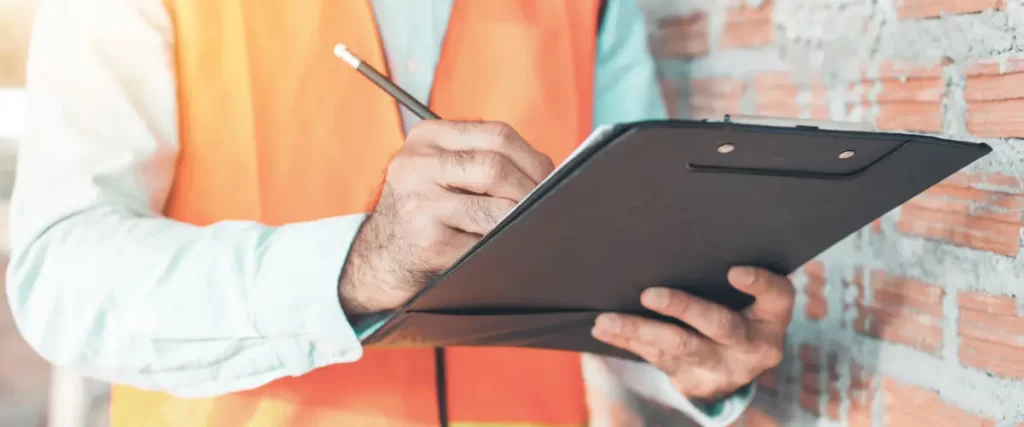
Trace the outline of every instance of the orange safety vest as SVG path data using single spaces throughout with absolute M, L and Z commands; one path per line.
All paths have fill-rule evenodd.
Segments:
M 165 0 L 176 30 L 176 53 L 179 90 L 181 151 L 166 213 L 170 218 L 201 225 L 229 219 L 255 220 L 274 225 L 369 211 L 382 181 L 387 164 L 404 140 L 397 103 L 331 54 L 335 43 L 343 43 L 378 69 L 387 69 L 369 0 Z M 438 360 L 434 348 L 371 349 L 357 362 L 324 367 L 300 377 L 283 378 L 257 389 L 214 398 L 185 399 L 116 385 L 112 393 L 113 427 L 245 427 L 268 426 L 311 427 L 439 426 L 444 412 L 450 426 L 577 426 L 586 424 L 587 416 L 579 353 L 507 348 L 446 348 L 443 379 L 438 376 Z M 431 108 L 444 118 L 499 120 L 510 124 L 557 163 L 566 157 L 591 130 L 596 42 L 600 1 L 594 0 L 455 0 L 430 99 Z M 447 392 L 439 396 L 439 383 Z

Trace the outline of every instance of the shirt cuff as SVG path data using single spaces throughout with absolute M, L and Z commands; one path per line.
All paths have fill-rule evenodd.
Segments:
M 751 383 L 730 395 L 712 404 L 698 405 L 688 399 L 678 391 L 666 374 L 650 364 L 605 356 L 604 361 L 609 371 L 625 386 L 638 395 L 657 403 L 684 413 L 703 427 L 725 427 L 737 421 L 752 401 L 755 391 L 755 385 Z
M 366 215 L 358 214 L 307 222 L 290 224 L 274 229 L 260 245 L 261 256 L 251 297 L 253 321 L 258 332 L 270 342 L 288 375 L 298 376 L 317 368 L 332 364 L 352 362 L 362 357 L 363 350 L 357 335 L 342 309 L 337 292 L 338 280 L 353 241 Z
M 694 408 L 705 418 L 701 424 L 702 426 L 726 426 L 731 425 L 736 422 L 745 411 L 752 400 L 756 387 L 754 383 L 750 383 L 730 395 L 711 404 L 699 404 L 693 403 Z M 691 413 L 690 417 L 696 416 Z

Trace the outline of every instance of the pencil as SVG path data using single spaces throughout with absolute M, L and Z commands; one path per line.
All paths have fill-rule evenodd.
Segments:
M 432 111 L 375 69 L 348 50 L 344 44 L 337 44 L 334 49 L 334 54 L 370 80 L 379 87 L 420 118 L 424 120 L 438 120 L 441 118 Z

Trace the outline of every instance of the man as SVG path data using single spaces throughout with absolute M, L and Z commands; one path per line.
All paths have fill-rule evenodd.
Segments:
M 365 316 L 398 307 L 488 230 L 586 136 L 594 124 L 664 116 L 639 9 L 631 0 L 462 1 L 313 0 L 309 1 L 101 0 L 52 0 L 41 4 L 28 64 L 29 134 L 23 146 L 12 209 L 12 262 L 7 276 L 12 310 L 25 337 L 47 360 L 111 382 L 113 426 L 574 426 L 588 423 L 579 354 L 523 348 L 362 349 Z M 793 294 L 786 278 L 748 267 L 731 270 L 730 282 L 759 300 L 739 314 L 682 293 L 654 287 L 641 297 L 647 307 L 691 324 L 696 331 L 609 312 L 597 319 L 593 336 L 641 355 L 661 372 L 680 408 L 710 426 L 731 423 L 749 400 L 753 378 L 778 363 Z M 335 43 L 344 43 L 447 118 L 490 120 L 417 123 L 392 100 L 330 54 Z

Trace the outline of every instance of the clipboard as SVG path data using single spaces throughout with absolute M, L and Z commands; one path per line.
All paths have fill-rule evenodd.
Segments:
M 381 327 L 364 339 L 364 345 L 380 347 L 433 346 L 473 346 L 525 347 L 573 351 L 635 359 L 634 355 L 592 339 L 590 331 L 598 314 L 611 310 L 670 321 L 640 305 L 640 293 L 650 286 L 668 286 L 738 310 L 754 301 L 728 284 L 727 270 L 734 265 L 754 265 L 786 275 L 877 218 L 992 151 L 987 144 L 959 142 L 915 134 L 880 133 L 856 129 L 760 120 L 741 123 L 728 116 L 722 121 L 662 120 L 599 127 L 572 155 L 457 262 L 398 311 L 388 314 Z

